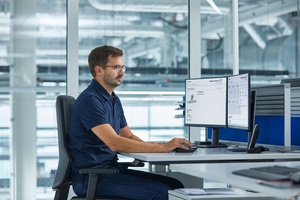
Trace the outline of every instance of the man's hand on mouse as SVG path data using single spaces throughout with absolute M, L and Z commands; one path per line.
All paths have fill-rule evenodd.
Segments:
M 192 143 L 186 139 L 182 138 L 174 138 L 168 142 L 164 144 L 165 149 L 166 147 L 166 152 L 169 152 L 175 149 L 176 148 L 181 148 L 187 150 L 194 144 Z

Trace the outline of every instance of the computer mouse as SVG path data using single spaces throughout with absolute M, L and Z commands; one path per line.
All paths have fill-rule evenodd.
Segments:
M 176 148 L 172 151 L 174 151 L 178 153 L 185 153 L 194 152 L 197 148 L 197 146 L 195 145 L 191 146 L 191 147 L 185 144 L 183 145 L 189 148 L 188 150 L 180 148 Z
M 300 171 L 295 173 L 294 173 L 290 176 L 290 180 L 295 183 L 300 183 Z
M 173 150 L 177 153 L 191 153 L 195 151 L 195 149 L 189 148 L 188 150 L 180 148 L 177 148 Z

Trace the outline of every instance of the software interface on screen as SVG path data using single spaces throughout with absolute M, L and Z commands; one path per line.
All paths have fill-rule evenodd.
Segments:
M 228 79 L 225 77 L 220 78 L 186 79 L 186 95 L 185 108 L 185 124 L 190 125 L 212 127 L 225 127 L 227 122 L 226 121 L 226 116 L 227 108 L 226 110 L 227 80 Z
M 249 123 L 250 113 L 250 96 L 249 98 L 250 92 L 249 94 L 250 88 L 250 78 L 248 74 L 242 74 L 240 75 L 232 76 L 228 77 L 228 114 L 227 119 L 228 127 L 231 128 L 238 128 L 248 130 L 250 125 Z

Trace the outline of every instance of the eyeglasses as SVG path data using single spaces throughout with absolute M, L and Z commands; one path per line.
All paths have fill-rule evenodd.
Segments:
M 126 66 L 125 65 L 121 66 L 119 65 L 111 66 L 107 66 L 106 64 L 106 68 L 107 67 L 115 68 L 113 69 L 118 73 L 119 73 L 121 69 L 125 74 L 126 68 Z

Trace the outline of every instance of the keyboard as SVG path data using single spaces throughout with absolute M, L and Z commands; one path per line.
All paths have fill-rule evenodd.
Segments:
M 267 166 L 251 168 L 247 169 L 238 170 L 231 172 L 234 174 L 262 180 L 270 181 L 289 180 L 290 180 L 290 176 L 295 173 L 300 172 L 300 168 L 274 165 L 275 166 Z

